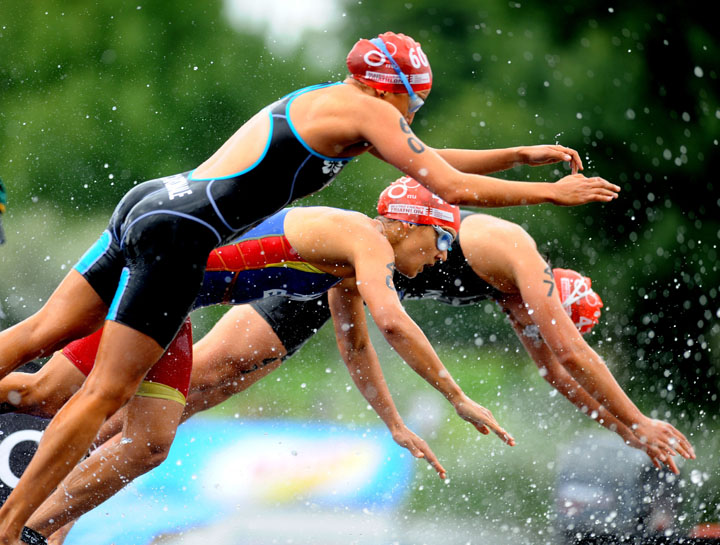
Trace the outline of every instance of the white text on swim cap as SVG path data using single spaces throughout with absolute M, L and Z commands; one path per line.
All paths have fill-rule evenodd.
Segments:
M 443 221 L 452 222 L 454 221 L 454 215 L 450 212 L 435 208 L 429 208 L 425 206 L 408 204 L 393 203 L 388 205 L 388 213 L 412 215 L 433 217 Z
M 380 83 L 398 85 L 403 85 L 403 82 L 398 74 L 389 74 L 371 71 L 366 71 L 364 77 L 369 80 L 376 81 Z M 417 74 L 410 74 L 406 75 L 410 86 L 428 83 L 430 82 L 430 75 L 426 73 L 419 73 Z

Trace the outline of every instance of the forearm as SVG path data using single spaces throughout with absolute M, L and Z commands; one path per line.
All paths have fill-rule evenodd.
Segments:
M 491 208 L 539 204 L 556 202 L 554 183 L 510 181 L 482 175 L 461 173 L 452 180 L 445 179 L 441 185 L 426 182 L 429 188 L 448 202 L 454 205 Z M 418 180 L 425 183 L 423 179 Z
M 395 405 L 388 387 L 381 370 L 377 355 L 371 346 L 357 350 L 351 350 L 344 354 L 345 363 L 355 385 L 369 404 L 382 420 L 391 432 L 405 425 Z
M 631 428 L 646 419 L 644 415 L 628 397 L 612 375 L 606 365 L 592 349 L 563 355 L 560 361 L 565 370 L 599 403 L 603 405 L 610 413 L 628 427 Z
M 447 149 L 434 149 L 440 156 L 457 170 L 467 173 L 484 175 L 506 170 L 521 162 L 517 147 L 509 148 L 485 150 Z
M 622 438 L 627 438 L 633 433 L 630 429 L 612 414 L 583 388 L 580 384 L 555 361 L 548 361 L 540 368 L 546 370 L 542 377 L 579 410 L 609 430 L 618 433 Z
M 464 392 L 454 380 L 437 355 L 422 331 L 409 317 L 405 316 L 394 327 L 381 329 L 387 341 L 411 368 L 433 387 L 442 393 L 444 397 L 454 405 L 464 399 Z

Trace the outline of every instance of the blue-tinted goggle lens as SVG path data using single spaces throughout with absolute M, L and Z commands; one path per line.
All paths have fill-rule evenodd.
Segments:
M 415 93 L 406 76 L 392 56 L 390 54 L 384 42 L 380 38 L 375 38 L 369 41 L 381 50 L 381 51 L 390 62 L 394 70 L 400 79 L 407 91 L 410 99 L 408 113 L 411 114 L 416 112 L 424 105 L 424 101 Z
M 408 114 L 412 114 L 418 111 L 424 104 L 424 100 L 417 95 L 417 94 L 413 92 L 409 92 L 410 101 L 409 105 Z
M 452 233 L 436 225 L 432 226 L 435 231 L 437 236 L 436 245 L 439 251 L 450 251 L 455 238 Z

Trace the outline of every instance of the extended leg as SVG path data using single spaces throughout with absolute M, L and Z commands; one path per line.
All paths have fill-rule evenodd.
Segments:
M 75 520 L 112 496 L 136 478 L 161 464 L 166 458 L 175 435 L 183 409 L 183 404 L 173 401 L 135 396 L 127 406 L 123 432 L 98 449 L 86 460 L 77 465 L 52 494 L 31 517 L 26 525 L 46 536 L 51 535 L 66 524 Z
M 0 544 L 10 543 L 15 544 L 23 526 L 33 512 L 73 468 L 88 449 L 104 421 L 130 399 L 150 367 L 157 361 L 165 350 L 150 337 L 117 322 L 107 322 L 98 353 L 97 363 L 83 386 L 65 405 L 55 417 L 46 431 L 36 453 L 17 486 L 0 509 Z
M 280 366 L 281 360 L 286 355 L 286 350 L 269 324 L 250 305 L 241 305 L 230 310 L 220 319 L 207 335 L 194 345 L 193 364 L 189 396 L 183 419 L 185 420 L 195 413 L 215 406 L 237 393 L 244 390 Z
M 43 355 L 48 354 L 63 346 L 68 342 L 91 333 L 100 327 L 107 312 L 107 306 L 84 278 L 77 271 L 71 270 L 42 308 L 35 314 L 12 327 L 0 332 L 0 379 L 21 365 Z

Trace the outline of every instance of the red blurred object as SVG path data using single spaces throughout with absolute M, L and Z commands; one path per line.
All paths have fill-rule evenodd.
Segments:
M 704 523 L 699 525 L 698 525 L 690 532 L 689 537 L 696 538 L 720 538 L 720 523 Z

